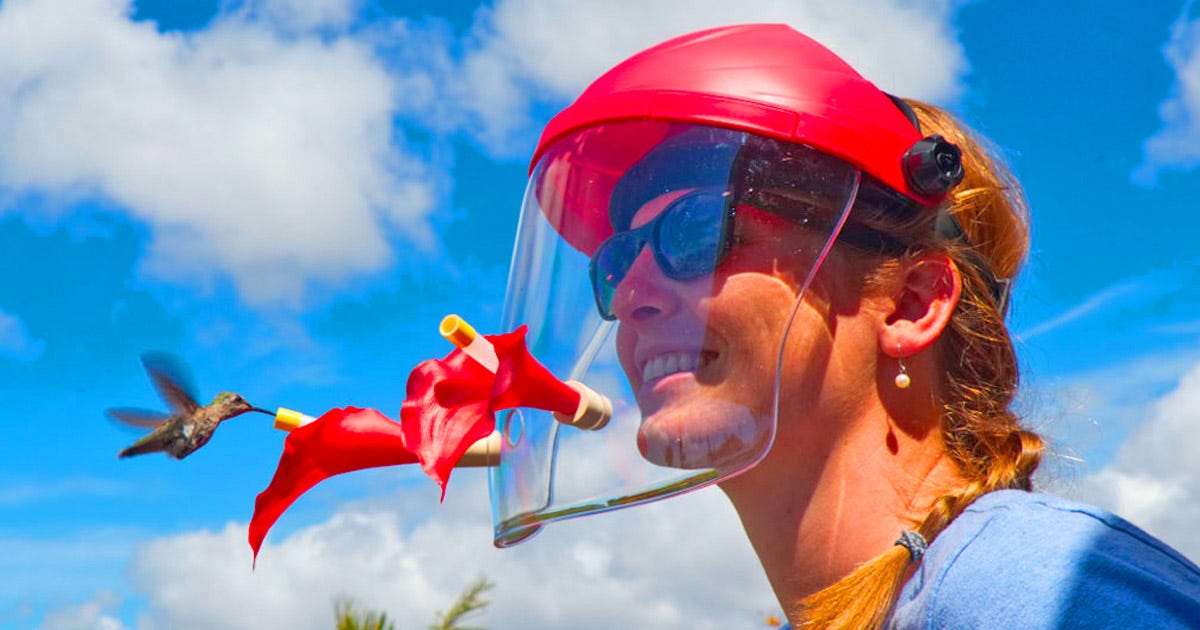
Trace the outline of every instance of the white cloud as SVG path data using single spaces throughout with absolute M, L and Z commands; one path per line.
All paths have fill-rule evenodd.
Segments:
M 245 9 L 249 15 L 261 16 L 289 32 L 304 32 L 323 29 L 343 30 L 350 26 L 363 0 L 249 0 Z
M 46 481 L 24 481 L 10 478 L 0 485 L 0 506 L 17 506 L 35 502 L 62 499 L 77 499 L 83 497 L 112 497 L 134 495 L 139 489 L 132 484 L 91 477 L 70 477 Z
M 465 132 L 497 157 L 525 158 L 547 109 L 561 107 L 606 67 L 644 47 L 685 31 L 737 21 L 787 21 L 831 46 L 887 90 L 937 101 L 955 99 L 968 65 L 951 23 L 957 3 L 951 0 L 853 0 L 832 10 L 822 1 L 767 0 L 648 3 L 631 0 L 582 0 L 570 3 L 535 0 L 503 0 L 480 10 L 470 31 L 460 40 L 440 21 L 358 23 L 362 0 L 249 0 L 221 14 L 201 31 L 159 33 L 152 24 L 131 21 L 131 0 L 7 0 L 0 9 L 0 153 L 0 192 L 35 192 L 66 203 L 99 195 L 149 225 L 151 238 L 142 269 L 153 277 L 202 287 L 229 280 L 249 305 L 303 305 L 313 286 L 338 288 L 349 280 L 384 269 L 396 259 L 397 239 L 429 249 L 437 247 L 426 217 L 448 186 L 448 174 L 426 162 L 395 128 L 403 120 L 438 138 Z
M 12 579 L 0 580 L 0 602 L 78 600 L 104 587 L 111 588 L 121 580 L 121 572 L 139 541 L 145 538 L 146 532 L 128 529 L 104 528 L 80 529 L 43 535 L 19 534 L 7 529 L 0 529 L 0 575 L 21 576 L 19 580 Z M 8 528 L 16 526 L 6 521 Z
M 834 5 L 814 0 L 748 0 L 737 3 L 714 0 L 655 2 L 636 0 L 580 0 L 573 2 L 548 2 L 544 0 L 501 0 L 479 14 L 458 64 L 440 64 L 433 72 L 433 83 L 446 85 L 459 109 L 453 116 L 489 150 L 498 155 L 519 156 L 528 151 L 537 131 L 531 111 L 535 104 L 563 106 L 598 75 L 627 56 L 667 38 L 699 29 L 733 23 L 758 22 L 786 22 L 831 47 L 882 88 L 904 95 L 942 102 L 956 98 L 962 90 L 961 80 L 969 65 L 952 25 L 953 11 L 959 3 L 946 0 L 852 0 Z M 431 102 L 425 118 L 445 118 L 445 111 Z M 452 72 L 454 81 L 438 73 Z
M 498 550 L 491 546 L 491 527 L 482 475 L 460 474 L 453 480 L 445 503 L 428 518 L 428 506 L 416 500 L 434 502 L 435 492 L 407 492 L 395 500 L 401 505 L 346 507 L 326 522 L 303 529 L 281 540 L 271 538 L 259 556 L 258 569 L 251 573 L 245 524 L 232 524 L 219 532 L 197 532 L 160 539 L 144 546 L 137 555 L 131 573 L 151 604 L 144 617 L 150 627 L 225 629 L 271 627 L 328 628 L 334 598 L 347 594 L 368 608 L 385 609 L 400 627 L 425 627 L 474 578 L 482 573 L 496 583 L 487 612 L 475 621 L 485 626 L 503 628 L 708 628 L 753 627 L 778 606 L 731 508 L 717 490 L 706 491 L 631 510 L 550 525 L 537 537 L 512 549 Z
M 1157 270 L 1121 279 L 1113 284 L 1101 288 L 1084 297 L 1079 303 L 1072 305 L 1058 315 L 1016 333 L 1021 342 L 1028 342 L 1034 338 L 1051 332 L 1089 317 L 1104 315 L 1110 319 L 1136 312 L 1154 308 L 1156 302 L 1168 296 L 1181 303 L 1191 297 L 1189 273 L 1199 265 L 1194 261 L 1180 261 L 1176 267 L 1163 270 Z
M 1133 173 L 1134 180 L 1143 184 L 1153 184 L 1159 172 L 1166 170 L 1190 170 L 1200 164 L 1200 19 L 1189 20 L 1187 14 L 1190 2 L 1185 4 L 1184 12 L 1172 26 L 1170 38 L 1163 48 L 1164 57 L 1175 74 L 1175 81 L 1170 96 L 1159 105 L 1159 113 L 1163 126 L 1143 143 L 1143 161 Z
M 1139 286 L 1132 282 L 1121 282 L 1114 285 L 1109 286 L 1089 295 L 1080 303 L 1071 307 L 1064 312 L 1044 322 L 1039 323 L 1028 329 L 1022 331 L 1016 334 L 1022 341 L 1027 342 L 1035 337 L 1054 330 L 1089 315 L 1119 299 L 1126 297 L 1138 290 Z
M 1111 464 L 1087 478 L 1078 490 L 1083 497 L 1113 510 L 1166 541 L 1191 558 L 1200 560 L 1200 540 L 1195 535 L 1195 524 L 1200 521 L 1200 459 L 1195 456 L 1200 450 L 1200 427 L 1197 423 L 1197 412 L 1200 408 L 1200 363 L 1195 363 L 1179 380 L 1175 388 L 1148 407 L 1145 421 L 1124 442 Z
M 45 342 L 32 336 L 21 319 L 17 316 L 0 309 L 0 358 L 5 358 L 19 362 L 25 363 L 34 361 L 43 354 L 45 347 Z
M 301 303 L 310 282 L 336 285 L 354 276 L 379 270 L 393 259 L 389 236 L 399 234 L 428 248 L 433 240 L 424 219 L 433 204 L 438 176 L 407 150 L 392 128 L 396 86 L 368 46 L 349 37 L 285 36 L 268 23 L 248 20 L 243 13 L 218 18 L 208 29 L 191 34 L 158 33 L 151 24 L 130 21 L 129 0 L 9 0 L 0 9 L 0 125 L 0 188 L 40 191 L 56 198 L 98 195 L 111 199 L 151 227 L 153 237 L 143 269 L 160 278 L 205 283 L 229 277 L 245 300 L 253 304 Z M 347 3 L 314 4 L 312 23 L 336 19 L 319 11 Z
M 1176 387 L 1180 377 L 1200 361 L 1200 352 L 1189 349 L 1184 351 L 1148 355 L 1101 367 L 1063 379 L 1042 381 L 1037 384 L 1039 392 L 1022 394 L 1035 397 L 1022 403 L 1034 409 L 1038 425 L 1035 429 L 1050 436 L 1054 453 L 1080 459 L 1083 466 L 1070 471 L 1047 470 L 1051 473 L 1092 473 L 1111 462 L 1121 443 L 1147 421 L 1147 410 L 1153 407 L 1159 398 Z M 1132 335 L 1141 334 L 1137 332 L 1122 333 Z
M 1063 312 L 1016 335 L 1023 344 L 1040 335 L 1056 336 L 1066 350 L 1090 353 L 1098 349 L 1114 359 L 1080 373 L 1034 380 L 1035 392 L 1022 391 L 1022 407 L 1031 408 L 1034 428 L 1050 439 L 1049 455 L 1038 474 L 1037 485 L 1103 506 L 1147 529 L 1194 559 L 1200 559 L 1200 540 L 1194 536 L 1194 524 L 1200 517 L 1200 460 L 1194 456 L 1200 448 L 1200 346 L 1196 345 L 1196 330 L 1189 325 L 1198 299 L 1191 278 L 1196 268 L 1195 261 L 1183 261 L 1164 269 L 1132 276 L 1097 290 Z
M 120 599 L 111 593 L 101 592 L 93 599 L 82 604 L 63 607 L 47 613 L 38 627 L 38 630 L 125 630 L 126 626 L 119 619 L 105 612 L 120 603 Z

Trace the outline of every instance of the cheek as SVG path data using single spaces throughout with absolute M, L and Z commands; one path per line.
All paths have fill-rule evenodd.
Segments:
M 784 234 L 779 234 L 760 238 L 750 243 L 744 243 L 734 247 L 723 264 L 721 271 L 726 275 L 753 272 L 775 277 L 794 289 L 798 289 L 814 263 L 817 254 L 825 242 L 807 231 L 791 230 Z
M 795 302 L 796 291 L 786 277 L 769 273 L 749 272 L 741 272 L 724 275 L 719 281 L 716 292 L 711 301 L 711 310 L 728 314 L 742 312 L 749 320 L 758 319 L 780 310 L 785 304 L 789 307 Z
M 796 300 L 796 292 L 787 280 L 770 274 L 751 272 L 729 274 L 720 282 L 719 291 L 711 300 L 709 311 L 709 326 L 715 334 L 725 339 L 735 353 L 743 356 L 746 362 L 752 363 L 755 367 L 773 365 L 784 325 Z
M 810 293 L 797 308 L 797 291 L 786 277 L 757 273 L 741 273 L 727 277 L 711 309 L 710 330 L 726 339 L 731 352 L 731 370 L 773 390 L 780 351 L 784 352 L 784 381 L 795 394 L 811 395 L 813 375 L 821 372 L 821 364 L 827 362 L 836 319 L 823 299 Z M 784 332 L 794 308 L 797 312 L 788 329 L 784 347 Z
M 619 361 L 629 380 L 636 385 L 638 379 L 635 370 L 634 353 L 636 346 L 637 337 L 631 326 L 619 324 L 616 339 L 616 347 Z

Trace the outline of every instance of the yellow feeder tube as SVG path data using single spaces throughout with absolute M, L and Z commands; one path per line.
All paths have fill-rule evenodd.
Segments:
M 499 363 L 495 350 L 491 343 L 464 320 L 456 314 L 450 314 L 443 318 L 439 327 L 440 334 L 486 369 L 493 373 L 497 371 Z
M 274 428 L 288 432 L 312 422 L 316 419 L 315 418 L 294 410 L 288 409 L 283 407 L 279 407 L 275 415 Z

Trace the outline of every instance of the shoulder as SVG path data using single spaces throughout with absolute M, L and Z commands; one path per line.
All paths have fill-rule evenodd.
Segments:
M 920 568 L 902 590 L 893 619 L 895 627 L 1001 627 L 1005 628 L 1076 627 L 1200 627 L 1200 568 L 1162 542 L 1106 510 L 1049 495 L 1016 491 L 1000 491 L 981 497 L 933 541 Z

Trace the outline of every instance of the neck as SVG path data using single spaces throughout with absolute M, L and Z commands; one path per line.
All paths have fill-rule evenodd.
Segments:
M 902 432 L 890 419 L 860 423 L 861 429 L 841 433 L 825 444 L 815 444 L 811 434 L 792 444 L 777 442 L 769 455 L 753 469 L 721 485 L 735 507 L 783 610 L 792 611 L 799 601 L 851 573 L 860 564 L 889 549 L 904 529 L 915 529 L 927 515 L 935 499 L 960 483 L 954 464 L 947 458 L 937 430 L 917 435 Z

